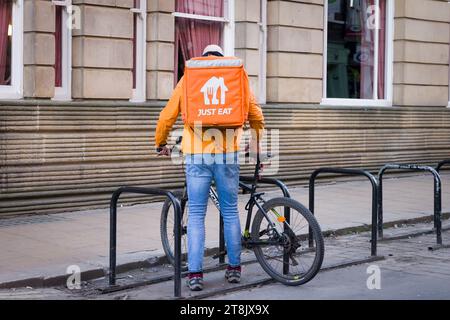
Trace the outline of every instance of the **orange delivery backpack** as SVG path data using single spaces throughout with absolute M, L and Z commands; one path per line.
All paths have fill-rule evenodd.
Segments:
M 200 125 L 204 127 L 234 128 L 243 126 L 247 119 L 248 113 L 248 80 L 243 65 L 242 60 L 235 57 L 223 57 L 210 56 L 194 58 L 186 62 L 184 77 L 184 101 L 181 107 L 182 116 L 184 123 L 192 127 Z

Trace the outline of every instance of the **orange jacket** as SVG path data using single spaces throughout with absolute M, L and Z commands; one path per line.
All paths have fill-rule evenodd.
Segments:
M 232 129 L 195 130 L 187 125 L 184 125 L 183 133 L 182 148 L 183 153 L 187 154 L 206 153 L 221 153 L 234 152 L 239 150 L 239 144 L 243 129 L 242 128 Z M 161 111 L 156 129 L 155 138 L 156 147 L 166 144 L 168 136 L 181 111 L 181 106 L 183 102 L 183 78 L 181 78 L 165 108 Z M 264 119 L 261 108 L 259 107 L 253 94 L 249 94 L 249 107 L 248 120 L 250 127 L 254 130 L 252 136 L 254 139 L 256 134 L 260 139 L 264 126 Z M 217 139 L 217 137 L 222 137 L 222 139 Z

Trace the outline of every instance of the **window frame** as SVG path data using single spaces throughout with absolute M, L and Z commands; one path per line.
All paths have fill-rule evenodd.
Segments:
M 11 67 L 11 85 L 0 85 L 0 99 L 4 100 L 7 99 L 19 99 L 23 98 L 23 34 L 24 26 L 23 28 L 24 16 L 24 0 L 17 0 L 13 2 L 12 9 L 12 20 L 13 26 L 12 30 Z
M 132 92 L 131 99 L 128 101 L 137 103 L 141 102 L 145 102 L 147 98 L 146 94 L 147 56 L 146 58 L 147 40 L 147 0 L 139 0 L 139 8 L 131 8 L 130 10 L 136 17 L 136 38 L 134 42 L 136 46 L 135 55 L 132 59 L 135 59 L 135 70 L 133 75 L 136 79 L 135 88 L 132 88 Z
M 223 44 L 224 56 L 235 56 L 235 0 L 224 0 L 224 17 L 218 17 L 201 15 L 193 14 L 178 12 L 174 12 L 171 14 L 175 17 L 177 17 L 200 20 L 218 22 L 223 22 L 224 24 L 222 31 Z
M 369 106 L 380 107 L 389 107 L 393 106 L 393 61 L 394 39 L 394 0 L 386 0 L 386 39 L 385 52 L 386 56 L 385 63 L 385 99 L 375 99 L 378 90 L 374 90 L 374 99 L 362 99 L 338 98 L 327 98 L 327 70 L 328 38 L 328 1 L 324 1 L 324 24 L 323 47 L 323 88 L 321 105 L 332 106 L 360 106 L 365 107 Z M 374 69 L 378 64 L 378 54 L 379 36 L 377 31 L 375 34 L 375 64 Z M 375 89 L 378 79 L 378 73 L 374 72 L 374 85 Z M 375 0 L 375 5 L 379 5 L 379 0 Z
M 62 87 L 55 87 L 55 91 L 52 100 L 61 101 L 70 101 L 72 98 L 72 42 L 72 28 L 67 26 L 67 22 L 69 21 L 71 14 L 68 10 L 71 10 L 72 4 L 72 0 L 64 0 L 62 1 L 52 0 L 53 6 L 61 6 L 65 8 L 62 11 L 62 21 L 63 19 L 62 28 L 62 54 L 61 52 L 62 58 L 61 68 L 62 70 Z

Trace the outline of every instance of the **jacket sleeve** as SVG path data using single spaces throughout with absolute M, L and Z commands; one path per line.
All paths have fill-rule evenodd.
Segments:
M 253 134 L 255 134 L 258 136 L 259 140 L 262 138 L 263 130 L 265 125 L 264 118 L 262 111 L 255 97 L 250 88 L 248 80 L 248 76 L 246 75 L 248 85 L 247 90 L 248 96 L 249 94 L 249 104 L 248 121 Z
M 160 113 L 159 118 L 156 129 L 155 136 L 155 141 L 156 147 L 158 147 L 166 144 L 168 136 L 181 111 L 181 98 L 183 93 L 182 89 L 183 77 L 178 83 L 172 94 L 172 95 L 166 106 L 164 108 Z
M 262 111 L 256 100 L 255 96 L 251 93 L 250 96 L 250 101 L 248 118 L 250 126 L 252 129 L 256 130 L 256 131 L 260 137 L 261 136 L 265 125 L 264 118 Z

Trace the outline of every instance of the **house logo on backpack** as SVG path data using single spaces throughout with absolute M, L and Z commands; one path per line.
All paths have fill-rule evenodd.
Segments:
M 181 108 L 184 123 L 192 127 L 200 123 L 203 127 L 215 127 L 232 128 L 241 127 L 247 119 L 249 104 L 248 92 L 249 92 L 247 75 L 244 69 L 242 60 L 235 57 L 215 57 L 209 56 L 203 57 L 193 58 L 187 61 L 185 66 L 184 81 L 184 96 Z
M 201 89 L 200 92 L 202 92 L 204 96 L 204 105 L 219 105 L 219 100 L 217 96 L 219 89 L 221 93 L 220 98 L 220 104 L 224 106 L 226 99 L 226 93 L 228 89 L 224 82 L 224 77 L 219 78 L 214 76 L 208 80 Z M 212 96 L 212 100 L 208 99 L 211 94 Z

